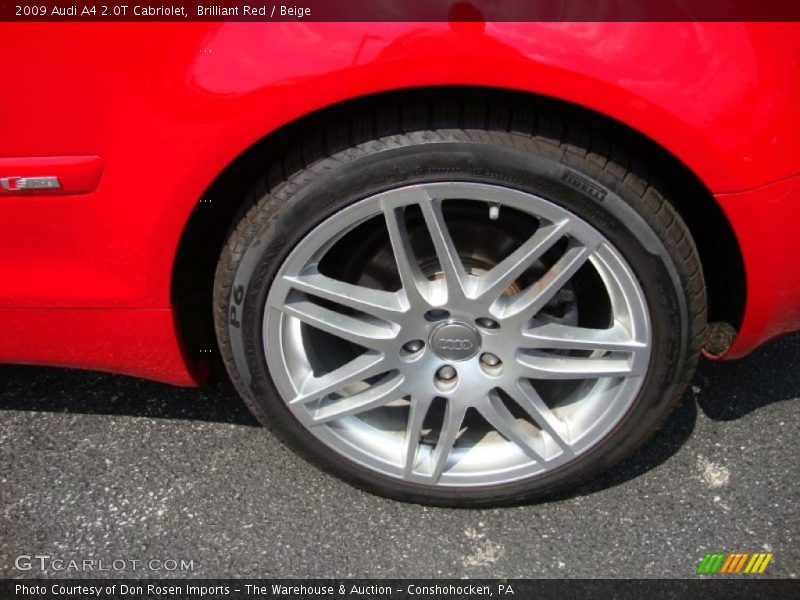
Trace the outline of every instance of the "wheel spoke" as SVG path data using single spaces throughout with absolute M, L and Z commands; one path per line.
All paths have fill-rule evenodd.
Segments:
M 503 403 L 497 392 L 491 392 L 487 402 L 477 409 L 487 422 L 509 441 L 513 443 L 531 458 L 541 463 L 546 461 L 534 444 L 534 440 Z
M 523 244 L 494 267 L 480 279 L 477 296 L 478 300 L 488 301 L 489 305 L 493 301 L 512 285 L 515 280 L 519 277 L 564 235 L 568 222 L 564 220 L 557 223 L 542 226 Z
M 531 327 L 522 331 L 520 347 L 527 348 L 557 350 L 555 349 L 619 352 L 635 352 L 646 349 L 646 344 L 634 340 L 623 326 L 618 324 L 606 329 L 596 329 L 565 325 L 556 323 L 536 323 Z
M 424 421 L 432 402 L 432 398 L 418 398 L 412 397 L 409 412 L 406 433 L 403 446 L 404 472 L 404 477 L 409 478 L 412 474 L 417 461 Z
M 407 299 L 412 306 L 422 302 L 429 302 L 427 297 L 430 287 L 430 283 L 420 269 L 410 241 L 410 237 L 407 229 L 403 207 L 383 206 L 383 212 L 401 283 Z
M 307 273 L 294 277 L 285 277 L 286 282 L 295 289 L 314 296 L 332 301 L 338 304 L 391 321 L 406 310 L 407 306 L 396 293 L 373 289 L 337 280 L 323 275 L 314 268 Z
M 384 322 L 377 322 L 340 313 L 318 305 L 306 299 L 295 298 L 286 302 L 281 308 L 283 312 L 297 318 L 308 325 L 366 348 L 381 350 L 388 342 L 396 337 L 398 328 Z
M 631 377 L 643 374 L 643 369 L 630 356 L 607 356 L 595 357 L 561 356 L 535 351 L 528 353 L 518 353 L 517 362 L 522 368 L 521 375 L 527 378 L 534 379 L 557 380 L 592 379 L 604 377 Z
M 556 417 L 552 411 L 529 382 L 525 380 L 519 380 L 516 385 L 504 389 L 514 402 L 522 408 L 549 437 L 567 453 L 572 454 L 566 423 Z
M 573 245 L 567 249 L 563 256 L 535 283 L 530 286 L 509 303 L 502 312 L 503 318 L 521 323 L 528 318 L 536 315 L 557 293 L 589 258 L 594 248 L 581 245 Z
M 318 425 L 348 416 L 368 411 L 403 397 L 402 386 L 404 378 L 400 373 L 396 373 L 364 390 L 353 395 L 339 399 L 328 405 L 320 408 L 313 412 L 311 425 Z
M 432 200 L 428 202 L 421 202 L 420 206 L 443 274 L 448 294 L 448 302 L 452 302 L 454 298 L 464 297 L 467 276 L 460 258 L 454 244 L 443 215 L 441 201 Z
M 430 469 L 426 476 L 433 483 L 438 482 L 446 467 L 448 459 L 457 438 L 460 432 L 464 416 L 466 412 L 466 406 L 451 399 L 448 401 L 442 426 L 436 446 L 431 456 Z
M 370 377 L 378 375 L 390 369 L 383 354 L 371 351 L 357 357 L 338 368 L 317 378 L 310 374 L 301 387 L 297 396 L 288 402 L 291 404 L 304 404 L 320 398 L 328 394 L 342 390 L 346 386 L 360 382 Z

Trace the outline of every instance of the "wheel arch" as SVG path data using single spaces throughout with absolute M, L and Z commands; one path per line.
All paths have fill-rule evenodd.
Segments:
M 460 97 L 480 98 L 486 104 L 486 127 L 510 127 L 511 119 L 504 111 L 490 108 L 523 104 L 534 107 L 542 116 L 540 129 L 548 127 L 547 114 L 569 115 L 579 126 L 574 128 L 575 141 L 580 142 L 583 130 L 587 126 L 632 149 L 632 170 L 649 173 L 673 204 L 686 223 L 697 245 L 707 285 L 710 324 L 721 324 L 725 331 L 737 331 L 743 319 L 746 294 L 743 257 L 731 225 L 711 192 L 688 166 L 656 141 L 619 121 L 584 107 L 533 93 L 487 87 L 461 86 L 434 87 L 430 86 L 394 90 L 353 98 L 304 115 L 267 134 L 247 148 L 216 176 L 190 214 L 179 240 L 171 277 L 171 301 L 176 310 L 177 326 L 187 358 L 200 357 L 200 351 L 215 347 L 211 298 L 216 264 L 231 228 L 248 204 L 248 191 L 269 171 L 267 178 L 283 178 L 277 157 L 289 153 L 300 169 L 307 157 L 298 143 L 320 127 L 336 132 L 335 138 L 327 141 L 329 145 L 356 144 L 368 140 L 375 130 L 375 123 L 364 123 L 359 127 L 347 126 L 353 116 L 376 103 L 396 105 L 420 128 L 435 127 L 438 117 L 437 107 Z M 720 354 L 733 339 L 730 335 L 714 337 L 720 346 L 709 348 L 713 354 Z

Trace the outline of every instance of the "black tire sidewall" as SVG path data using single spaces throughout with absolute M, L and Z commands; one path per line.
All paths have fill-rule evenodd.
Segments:
M 307 168 L 262 197 L 248 217 L 250 226 L 241 230 L 239 252 L 225 251 L 217 276 L 228 276 L 229 296 L 218 299 L 217 328 L 225 328 L 238 388 L 258 417 L 301 454 L 331 472 L 366 489 L 398 499 L 434 504 L 473 506 L 516 502 L 545 495 L 582 482 L 623 458 L 648 435 L 666 411 L 684 366 L 690 334 L 685 283 L 678 260 L 673 259 L 663 226 L 638 194 L 608 171 L 578 155 L 551 156 L 537 147 L 522 147 L 509 135 L 506 141 L 479 142 L 456 139 L 432 141 L 397 138 L 335 155 Z M 626 415 L 602 441 L 567 465 L 528 480 L 478 488 L 443 488 L 413 484 L 376 473 L 349 461 L 323 444 L 297 421 L 277 392 L 267 369 L 262 333 L 264 309 L 270 285 L 285 258 L 312 228 L 346 206 L 380 192 L 407 184 L 440 181 L 465 181 L 499 185 L 534 194 L 562 206 L 599 230 L 626 259 L 642 288 L 649 308 L 653 342 L 649 369 L 641 389 Z

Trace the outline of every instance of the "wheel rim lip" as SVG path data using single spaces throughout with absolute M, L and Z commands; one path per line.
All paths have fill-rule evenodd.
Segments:
M 276 281 L 284 274 L 298 270 L 296 265 L 304 265 L 314 256 L 324 254 L 342 237 L 365 220 L 380 215 L 382 202 L 408 190 L 423 188 L 446 198 L 485 200 L 502 191 L 503 201 L 499 203 L 539 217 L 555 219 L 566 215 L 570 222 L 592 232 L 601 242 L 596 254 L 589 259 L 603 278 L 623 279 L 633 296 L 624 299 L 641 309 L 636 316 L 641 335 L 646 339 L 646 347 L 637 360 L 644 360 L 647 366 L 643 374 L 612 381 L 608 378 L 597 379 L 589 388 L 584 397 L 592 396 L 596 401 L 611 400 L 614 407 L 613 415 L 609 415 L 609 409 L 600 415 L 589 436 L 582 432 L 571 440 L 573 455 L 562 461 L 556 457 L 544 463 L 533 461 L 495 465 L 481 470 L 479 461 L 469 462 L 469 469 L 461 470 L 457 468 L 446 471 L 434 485 L 438 487 L 477 487 L 509 483 L 550 472 L 574 460 L 604 440 L 609 432 L 626 416 L 640 390 L 649 367 L 652 335 L 649 316 L 642 289 L 629 264 L 601 233 L 569 210 L 531 193 L 496 185 L 473 182 L 440 182 L 407 185 L 378 193 L 355 202 L 323 220 L 304 235 L 303 239 L 288 255 L 276 274 Z M 407 474 L 389 457 L 364 446 L 370 429 L 357 418 L 348 416 L 327 425 L 306 428 L 320 441 L 339 455 L 371 471 L 410 482 L 427 483 Z M 268 293 L 262 326 L 264 350 L 269 370 L 279 394 L 286 401 L 297 393 L 297 385 L 286 369 L 287 350 L 282 342 L 287 328 L 300 325 L 290 323 L 292 318 L 275 309 L 276 298 L 285 292 L 273 286 Z M 448 320 L 466 325 L 472 316 L 456 309 Z M 453 462 L 460 465 L 468 451 L 453 447 Z M 487 347 L 481 346 L 474 354 L 453 364 L 477 361 Z M 295 417 L 305 407 L 288 405 Z M 296 352 L 298 348 L 289 348 L 287 352 Z M 491 334 L 482 338 L 492 340 Z

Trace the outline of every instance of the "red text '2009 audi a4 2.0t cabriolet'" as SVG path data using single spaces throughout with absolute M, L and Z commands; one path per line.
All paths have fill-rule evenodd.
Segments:
M 800 329 L 800 26 L 789 22 L 518 22 L 445 20 L 360 22 L 7 23 L 2 25 L 3 91 L 0 101 L 0 362 L 66 366 L 127 374 L 183 386 L 202 385 L 217 362 L 257 418 L 297 452 L 349 482 L 391 498 L 450 506 L 480 506 L 534 500 L 586 481 L 633 452 L 677 405 L 702 355 L 719 361 L 741 357 L 777 335 Z

